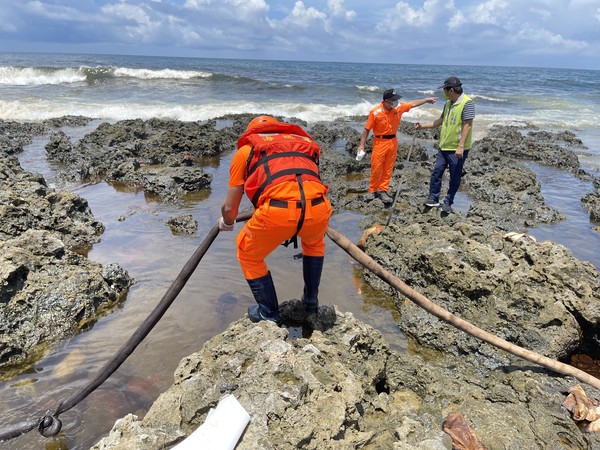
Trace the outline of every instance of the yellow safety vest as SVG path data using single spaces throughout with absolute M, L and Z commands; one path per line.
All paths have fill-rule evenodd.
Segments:
M 446 103 L 443 114 L 443 119 L 440 136 L 440 149 L 443 151 L 454 151 L 457 149 L 460 142 L 462 127 L 462 112 L 467 101 L 472 99 L 465 94 L 463 94 L 460 103 L 453 103 L 449 101 Z M 465 142 L 464 149 L 467 150 L 471 149 L 472 127 Z

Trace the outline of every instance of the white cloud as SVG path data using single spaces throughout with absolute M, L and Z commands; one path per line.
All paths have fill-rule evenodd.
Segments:
M 551 64 L 568 59 L 578 65 L 578 56 L 586 60 L 587 66 L 600 68 L 595 49 L 600 48 L 600 0 L 393 0 L 183 0 L 33 0 L 15 1 L 1 0 L 3 20 L 0 24 L 0 48 L 37 50 L 43 46 L 64 47 L 69 51 L 86 51 L 86 47 L 135 53 L 142 50 L 150 55 L 155 47 L 159 54 L 169 53 L 234 57 L 362 61 L 390 61 L 390 54 L 398 55 L 400 62 L 462 64 Z M 449 41 L 467 50 L 459 53 L 445 51 Z M 551 54 L 558 57 L 545 59 L 531 56 Z
M 573 51 L 584 50 L 589 49 L 589 44 L 583 41 L 565 38 L 561 34 L 557 34 L 542 28 L 524 27 L 516 36 L 517 42 L 522 41 L 528 45 L 524 48 L 524 53 L 550 54 L 555 53 L 561 54 Z
M 504 0 L 490 0 L 477 5 L 472 16 L 472 21 L 477 24 L 488 24 L 495 25 L 503 22 L 502 19 L 505 10 L 509 8 L 508 2 Z
M 35 15 L 41 16 L 51 21 L 57 20 L 62 21 L 68 21 L 68 22 L 81 20 L 81 11 L 76 8 L 66 6 L 46 4 L 38 0 L 25 3 L 25 11 Z
M 461 11 L 457 11 L 450 19 L 448 22 L 448 29 L 451 31 L 459 30 L 461 27 L 467 23 L 467 20 L 464 15 Z
M 257 23 L 266 24 L 270 7 L 265 0 L 187 0 L 183 7 L 194 14 L 186 16 L 182 13 L 182 18 L 188 22 L 190 26 L 198 28 L 202 26 L 214 27 L 231 28 L 240 24 L 254 30 Z
M 425 0 L 421 8 L 412 8 L 409 4 L 402 1 L 398 2 L 387 17 L 377 25 L 377 29 L 382 32 L 393 31 L 397 31 L 406 27 L 415 28 L 422 28 L 433 24 L 437 17 L 445 12 L 454 9 L 454 1 L 434 0 Z
M 243 18 L 245 14 L 250 13 L 252 16 L 258 12 L 261 13 L 268 11 L 269 7 L 265 0 L 186 0 L 184 7 L 190 9 L 209 11 L 228 11 Z
M 547 9 L 537 8 L 533 7 L 528 9 L 531 13 L 540 17 L 543 21 L 550 19 L 552 15 L 552 14 L 551 10 Z
M 202 7 L 200 6 L 206 5 L 210 5 L 212 2 L 212 0 L 186 0 L 184 7 L 194 9 L 198 9 Z
M 119 4 L 102 6 L 101 11 L 105 14 L 117 18 L 121 18 L 142 25 L 146 26 L 151 23 L 151 21 L 145 9 L 139 6 L 122 3 Z
M 328 0 L 327 4 L 329 9 L 332 13 L 332 17 L 341 18 L 347 20 L 353 20 L 356 16 L 356 12 L 352 10 L 346 10 L 344 4 L 344 0 Z
M 317 23 L 325 24 L 327 18 L 326 14 L 312 7 L 306 8 L 303 1 L 296 1 L 293 9 L 289 15 L 283 20 L 284 24 L 303 28 L 307 28 Z

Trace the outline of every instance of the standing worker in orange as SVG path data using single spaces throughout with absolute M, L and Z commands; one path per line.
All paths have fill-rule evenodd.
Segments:
M 243 274 L 249 285 L 257 304 L 248 308 L 248 316 L 254 323 L 265 319 L 281 324 L 278 301 L 271 274 L 264 260 L 280 244 L 286 245 L 300 237 L 303 254 L 303 267 L 304 289 L 302 300 L 308 314 L 316 313 L 318 308 L 318 293 L 325 253 L 324 237 L 332 210 L 330 203 L 325 196 L 329 188 L 320 181 L 318 165 L 320 153 L 319 145 L 299 126 L 278 121 L 271 116 L 258 116 L 252 120 L 238 141 L 238 149 L 231 162 L 228 192 L 221 209 L 222 216 L 218 221 L 219 231 L 232 231 L 244 191 L 255 207 L 254 213 L 237 235 L 237 255 Z
M 374 137 L 371 161 L 371 170 L 369 188 L 369 193 L 364 196 L 365 200 L 371 201 L 377 196 L 386 204 L 394 202 L 392 198 L 388 193 L 389 185 L 393 171 L 398 149 L 398 141 L 396 135 L 402 114 L 426 103 L 434 104 L 437 98 L 433 97 L 425 98 L 398 104 L 398 100 L 402 97 L 391 88 L 383 92 L 383 101 L 370 111 L 357 151 L 357 159 L 361 160 L 364 155 L 364 148 L 370 131 L 373 130 Z

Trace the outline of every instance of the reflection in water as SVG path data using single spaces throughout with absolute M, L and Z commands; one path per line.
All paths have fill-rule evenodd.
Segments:
M 230 292 L 225 292 L 217 297 L 215 302 L 214 307 L 216 314 L 219 319 L 220 325 L 226 328 L 230 322 L 226 319 L 231 316 L 235 308 L 234 308 L 238 303 L 238 299 L 234 293 Z
M 406 338 L 400 329 L 397 324 L 400 317 L 399 313 L 395 305 L 396 300 L 393 295 L 378 291 L 365 282 L 363 275 L 364 269 L 358 263 L 354 263 L 352 269 L 354 282 L 359 291 L 358 294 L 362 299 L 363 303 L 361 308 L 364 316 L 369 317 L 369 321 L 364 322 L 378 325 L 372 325 L 383 333 L 391 348 L 402 353 L 406 350 Z

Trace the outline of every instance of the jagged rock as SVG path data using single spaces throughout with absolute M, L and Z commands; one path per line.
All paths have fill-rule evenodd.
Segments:
M 434 299 L 452 312 L 486 330 L 507 340 L 553 358 L 564 359 L 585 341 L 591 339 L 600 321 L 600 278 L 593 264 L 576 260 L 568 249 L 558 244 L 525 238 L 514 241 L 507 239 L 497 230 L 472 223 L 459 215 L 434 222 L 428 215 L 418 215 L 402 212 L 395 222 L 378 234 L 368 237 L 366 251 L 386 268 L 430 298 Z M 416 338 L 422 345 L 479 359 L 486 348 L 476 341 L 466 339 L 465 335 L 426 313 L 396 293 L 401 328 Z M 367 272 L 366 277 L 377 287 L 391 292 L 390 288 Z
M 88 204 L 86 200 L 75 194 L 64 190 L 56 191 L 48 187 L 46 181 L 41 175 L 25 172 L 14 157 L 0 157 L 0 239 L 8 239 L 18 236 L 28 230 L 35 229 L 49 230 L 58 234 L 68 247 L 76 247 L 89 245 L 98 241 L 100 235 L 104 230 L 104 225 L 94 219 Z
M 198 167 L 203 158 L 218 155 L 227 149 L 234 149 L 237 138 L 227 130 L 216 130 L 214 120 L 206 124 L 154 119 L 146 121 L 138 119 L 121 121 L 114 124 L 103 123 L 73 146 L 65 137 L 62 131 L 56 132 L 46 147 L 49 159 L 63 163 L 66 178 L 79 180 L 87 178 L 121 182 L 141 188 L 168 201 L 176 201 L 188 192 L 194 192 L 209 188 L 212 176 Z
M 402 416 L 393 413 L 394 401 L 386 392 L 386 366 L 391 355 L 388 346 L 378 331 L 358 321 L 349 313 L 343 314 L 336 309 L 325 308 L 324 315 L 329 320 L 321 323 L 322 330 L 307 331 L 307 337 L 291 340 L 287 329 L 278 327 L 270 321 L 254 325 L 246 318 L 233 323 L 226 331 L 207 342 L 199 352 L 183 359 L 176 371 L 174 385 L 160 396 L 142 420 L 129 416 L 115 425 L 113 431 L 93 448 L 99 449 L 141 450 L 169 446 L 181 440 L 203 422 L 209 409 L 216 405 L 225 392 L 232 392 L 252 417 L 236 449 L 325 449 L 348 448 L 391 448 L 398 439 L 395 429 L 402 424 Z M 419 442 L 426 439 L 443 449 L 447 438 L 440 430 L 427 430 L 418 437 Z M 298 321 L 300 301 L 292 301 L 282 307 L 282 316 L 285 322 L 292 314 Z M 411 407 L 398 405 L 403 410 Z
M 0 240 L 0 365 L 3 379 L 13 373 L 6 368 L 19 365 L 19 371 L 24 370 L 24 363 L 31 363 L 47 352 L 51 345 L 90 327 L 104 313 L 123 299 L 132 281 L 125 270 L 115 264 L 103 266 L 67 249 L 65 245 L 56 235 L 44 230 L 29 230 L 11 240 Z
M 590 448 L 600 443 L 596 435 L 582 435 L 576 424 L 560 406 L 565 398 L 560 391 L 573 384 L 573 380 L 558 378 L 539 370 L 533 370 L 521 361 L 494 371 L 486 371 L 462 362 L 461 358 L 436 352 L 400 354 L 391 351 L 379 332 L 334 307 L 321 307 L 322 320 L 310 324 L 299 299 L 282 303 L 283 322 L 302 328 L 301 338 L 291 339 L 294 329 L 279 328 L 271 322 L 252 323 L 246 318 L 233 322 L 226 331 L 207 342 L 199 352 L 182 359 L 176 371 L 174 384 L 157 399 L 143 419 L 129 414 L 117 422 L 110 433 L 92 448 L 96 450 L 138 450 L 168 448 L 181 441 L 203 423 L 209 410 L 215 407 L 223 396 L 232 393 L 252 417 L 236 448 L 240 450 L 343 449 L 363 448 L 439 450 L 452 448 L 452 438 L 442 430 L 449 413 L 459 414 L 467 420 L 472 431 L 487 448 L 558 448 L 561 442 L 570 442 L 573 448 Z
M 178 234 L 195 234 L 198 229 L 198 223 L 191 214 L 183 214 L 169 218 L 167 224 L 171 229 L 173 233 Z
M 21 152 L 25 146 L 32 142 L 33 136 L 44 133 L 45 128 L 42 124 L 34 123 L 20 123 L 11 121 L 7 121 L 0 119 L 0 155 L 12 155 Z

